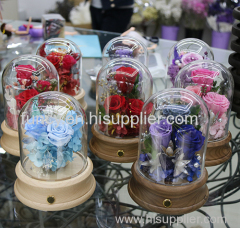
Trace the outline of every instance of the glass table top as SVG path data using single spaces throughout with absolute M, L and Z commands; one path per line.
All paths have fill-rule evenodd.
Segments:
M 88 155 L 92 160 L 94 165 L 93 174 L 97 180 L 97 185 L 94 195 L 87 201 L 83 204 L 69 210 L 54 212 L 39 211 L 28 207 L 22 204 L 16 197 L 13 188 L 15 179 L 16 181 L 15 166 L 20 159 L 7 153 L 0 147 L 0 228 L 20 227 L 35 228 L 56 228 L 109 227 L 115 228 L 120 227 L 177 227 L 204 228 L 212 227 L 221 228 L 228 227 L 235 228 L 239 227 L 238 222 L 238 218 L 240 215 L 239 204 L 240 200 L 240 163 L 239 136 L 240 122 L 232 112 L 230 123 L 230 130 L 233 136 L 231 143 L 233 150 L 233 156 L 231 160 L 219 166 L 208 168 L 209 177 L 208 186 L 210 192 L 210 196 L 206 205 L 197 211 L 189 214 L 177 217 L 165 216 L 150 212 L 137 205 L 130 197 L 127 190 L 127 185 L 131 175 L 131 168 L 132 164 L 120 164 L 107 162 L 96 157 L 88 149 Z M 4 68 L 9 61 L 18 56 L 24 54 L 35 54 L 37 47 L 43 42 L 43 38 L 35 40 L 28 36 L 23 36 L 19 37 L 13 36 L 9 40 L 5 40 L 3 44 L 0 48 L 0 67 L 1 75 Z M 164 78 L 164 67 L 166 63 L 168 52 L 175 42 L 160 39 L 158 47 L 150 53 L 150 61 L 149 66 L 154 78 L 154 92 L 164 89 L 163 76 Z M 86 92 L 85 99 L 88 105 L 87 116 L 90 112 L 95 113 L 95 88 L 96 68 L 101 66 L 101 58 L 83 58 L 83 67 L 82 86 Z M 80 34 L 93 34 L 98 35 L 100 43 L 102 49 L 107 42 L 121 34 L 69 27 L 66 27 L 66 31 L 76 31 Z M 215 60 L 223 64 L 228 67 L 228 57 L 231 51 L 212 48 L 215 55 Z M 0 104 L 1 110 L 0 117 L 2 122 L 4 117 L 3 114 L 3 107 L 2 88 L 0 88 L 1 94 Z M 26 22 L 14 21 L 6 21 L 12 24 L 14 28 Z M 92 138 L 91 126 L 88 126 L 88 140 Z

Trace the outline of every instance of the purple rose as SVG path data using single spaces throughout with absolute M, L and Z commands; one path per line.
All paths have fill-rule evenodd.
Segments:
M 170 140 L 171 140 L 172 126 L 170 123 L 169 125 L 166 119 L 163 120 L 161 120 L 160 123 L 157 122 L 151 125 L 149 129 L 151 135 L 154 148 L 158 151 L 161 151 L 161 146 L 164 146 L 166 149 L 168 145 Z
M 191 53 L 186 53 L 188 54 L 183 55 L 181 60 L 183 65 L 186 65 L 194 61 L 201 60 L 203 60 L 203 57 L 200 55 L 196 53 L 190 52 Z

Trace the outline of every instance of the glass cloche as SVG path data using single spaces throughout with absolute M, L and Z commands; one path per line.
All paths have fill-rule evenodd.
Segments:
M 73 42 L 69 40 L 61 38 L 54 38 L 45 41 L 37 50 L 37 54 L 47 59 L 54 65 L 57 70 L 59 76 L 60 84 L 60 91 L 68 94 L 74 96 L 80 93 L 81 80 L 82 68 L 82 55 L 80 50 L 77 45 Z
M 193 38 L 189 38 L 178 41 L 173 47 L 172 47 L 168 55 L 167 68 L 166 88 L 169 88 L 173 86 L 177 74 L 181 69 L 183 67 L 191 62 L 204 59 L 207 60 L 214 60 L 214 56 L 212 51 L 210 47 L 204 42 L 201 40 Z
M 105 46 L 102 55 L 102 59 L 103 65 L 104 65 L 111 60 L 118 58 L 132 58 L 138 60 L 146 66 L 148 66 L 148 53 L 147 48 L 144 44 L 137 40 L 133 38 L 127 37 L 116 37 L 108 42 Z
M 209 127 L 209 114 L 207 106 L 203 100 L 194 93 L 185 89 L 174 88 L 164 90 L 155 94 L 148 99 L 144 105 L 142 111 L 144 114 L 141 121 L 138 163 L 138 171 L 147 179 L 160 184 L 171 185 L 181 185 L 188 184 L 197 180 L 201 177 L 204 169 L 205 157 Z M 149 107 L 153 108 L 149 112 Z
M 138 137 L 139 133 L 139 119 L 141 111 L 145 101 L 152 95 L 152 85 L 153 87 L 152 77 L 148 69 L 141 63 L 134 59 L 123 58 L 112 60 L 102 67 L 98 74 L 96 90 L 97 98 L 96 112 L 100 118 L 97 126 L 97 130 L 104 135 L 116 138 L 129 138 Z
M 21 164 L 23 169 L 27 175 L 36 179 L 52 181 L 68 179 L 80 174 L 84 171 L 87 165 L 87 129 L 85 112 L 78 102 L 71 96 L 60 92 L 44 92 L 29 100 L 21 111 L 18 121 L 19 132 L 20 152 Z
M 184 88 L 191 91 L 195 93 L 203 99 L 206 103 L 209 109 L 210 114 L 210 118 L 209 141 L 215 141 L 223 139 L 228 136 L 228 130 L 229 120 L 231 112 L 231 108 L 233 96 L 233 92 L 234 82 L 231 74 L 227 68 L 221 64 L 214 61 L 204 60 L 198 60 L 200 61 L 193 62 L 182 68 L 178 74 L 175 80 L 175 87 Z
M 12 60 L 5 68 L 2 75 L 2 82 L 3 90 L 5 105 L 5 120 L 7 124 L 11 129 L 16 130 L 18 129 L 18 117 L 21 110 L 27 101 L 31 98 L 40 93 L 48 91 L 58 91 L 59 87 L 59 80 L 57 72 L 55 68 L 49 61 L 42 57 L 35 55 L 23 55 Z

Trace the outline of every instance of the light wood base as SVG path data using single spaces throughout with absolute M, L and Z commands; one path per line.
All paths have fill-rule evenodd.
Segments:
M 228 133 L 228 136 L 224 139 L 220 141 L 208 143 L 207 148 L 205 161 L 205 165 L 206 167 L 215 166 L 223 163 L 227 161 L 231 158 L 232 154 L 232 150 L 229 144 L 230 139 L 231 141 L 232 136 L 230 130 Z
M 108 161 L 122 163 L 128 163 L 133 162 L 137 160 L 138 152 L 138 143 L 139 139 L 138 138 L 128 139 L 118 139 L 106 136 L 100 133 L 96 130 L 96 125 L 95 123 L 92 127 L 93 138 L 90 141 L 90 148 L 93 153 L 100 158 Z
M 73 178 L 61 181 L 44 181 L 38 180 L 31 178 L 23 172 L 22 167 L 19 161 L 16 167 L 16 173 L 18 177 L 16 181 L 14 186 L 14 190 L 15 194 L 20 201 L 24 204 L 32 208 L 45 211 L 56 211 L 68 209 L 79 205 L 83 203 L 90 198 L 94 192 L 96 185 L 95 177 L 91 174 L 93 167 L 92 161 L 88 157 L 88 164 L 86 168 L 83 173 Z M 55 202 L 51 203 L 53 198 Z
M 81 104 L 82 107 L 86 112 L 87 108 L 87 104 L 84 99 L 85 93 L 84 89 L 82 88 L 81 87 L 80 93 L 77 95 L 73 97 Z
M 201 178 L 193 183 L 182 186 L 170 186 L 159 184 L 152 182 L 144 177 L 140 173 L 137 169 L 137 162 L 135 162 L 132 167 L 132 173 L 133 175 L 128 184 L 128 191 L 131 197 L 137 204 L 146 209 L 153 212 L 169 215 L 182 215 L 196 210 L 203 206 L 206 202 L 208 198 L 209 194 L 208 189 L 206 183 L 208 176 L 206 169 L 204 171 Z M 165 207 L 169 205 L 171 207 Z
M 7 126 L 6 121 L 4 120 L 1 125 L 1 128 L 3 132 L 3 134 L 0 141 L 1 146 L 4 150 L 10 154 L 14 155 L 15 156 L 20 156 L 19 139 L 18 135 L 18 131 L 13 130 Z

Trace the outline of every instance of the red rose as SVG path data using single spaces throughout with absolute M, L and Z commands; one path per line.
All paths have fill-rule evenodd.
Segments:
M 17 103 L 17 107 L 18 109 L 22 109 L 22 108 L 24 105 L 28 100 L 36 95 L 40 94 L 39 93 L 37 90 L 33 89 L 28 89 L 30 90 L 26 90 L 20 93 L 19 95 L 15 96 L 15 97 Z
M 51 85 L 52 84 L 48 81 L 39 80 L 37 83 L 36 88 L 38 91 L 39 92 L 45 92 L 51 90 L 49 88 Z
M 33 72 L 37 70 L 32 66 L 30 65 L 18 65 L 15 69 L 17 73 L 17 75 L 16 75 L 18 82 L 19 80 L 20 85 L 30 86 L 32 82 L 32 80 L 31 76 L 33 76 L 32 73 Z
M 63 58 L 63 55 L 57 52 L 53 52 L 49 54 L 46 58 L 54 65 L 57 70 L 58 70 L 59 66 L 60 68 L 60 63 Z
M 122 112 L 120 111 L 124 112 L 126 109 L 126 102 L 125 97 L 117 95 L 114 95 L 110 96 L 106 98 L 104 103 L 104 107 L 107 113 L 110 112 L 116 113 L 118 112 Z
M 128 106 L 129 114 L 131 115 L 135 115 L 140 116 L 140 114 L 142 110 L 142 108 L 144 104 L 144 102 L 138 99 L 129 99 L 128 102 L 129 102 Z M 149 103 L 145 109 L 144 112 L 146 112 L 146 114 L 150 114 L 152 110 L 153 104 L 151 103 Z
M 70 70 L 72 66 L 76 64 L 76 60 L 70 55 L 68 55 L 68 54 L 64 56 L 63 59 L 62 64 L 63 62 L 63 68 L 69 70 Z
M 122 92 L 123 93 L 127 93 L 131 92 L 135 82 L 137 76 L 139 72 L 135 69 L 130 67 L 125 67 L 123 66 L 116 70 L 116 74 L 115 74 L 114 78 L 117 82 L 118 87 Z

